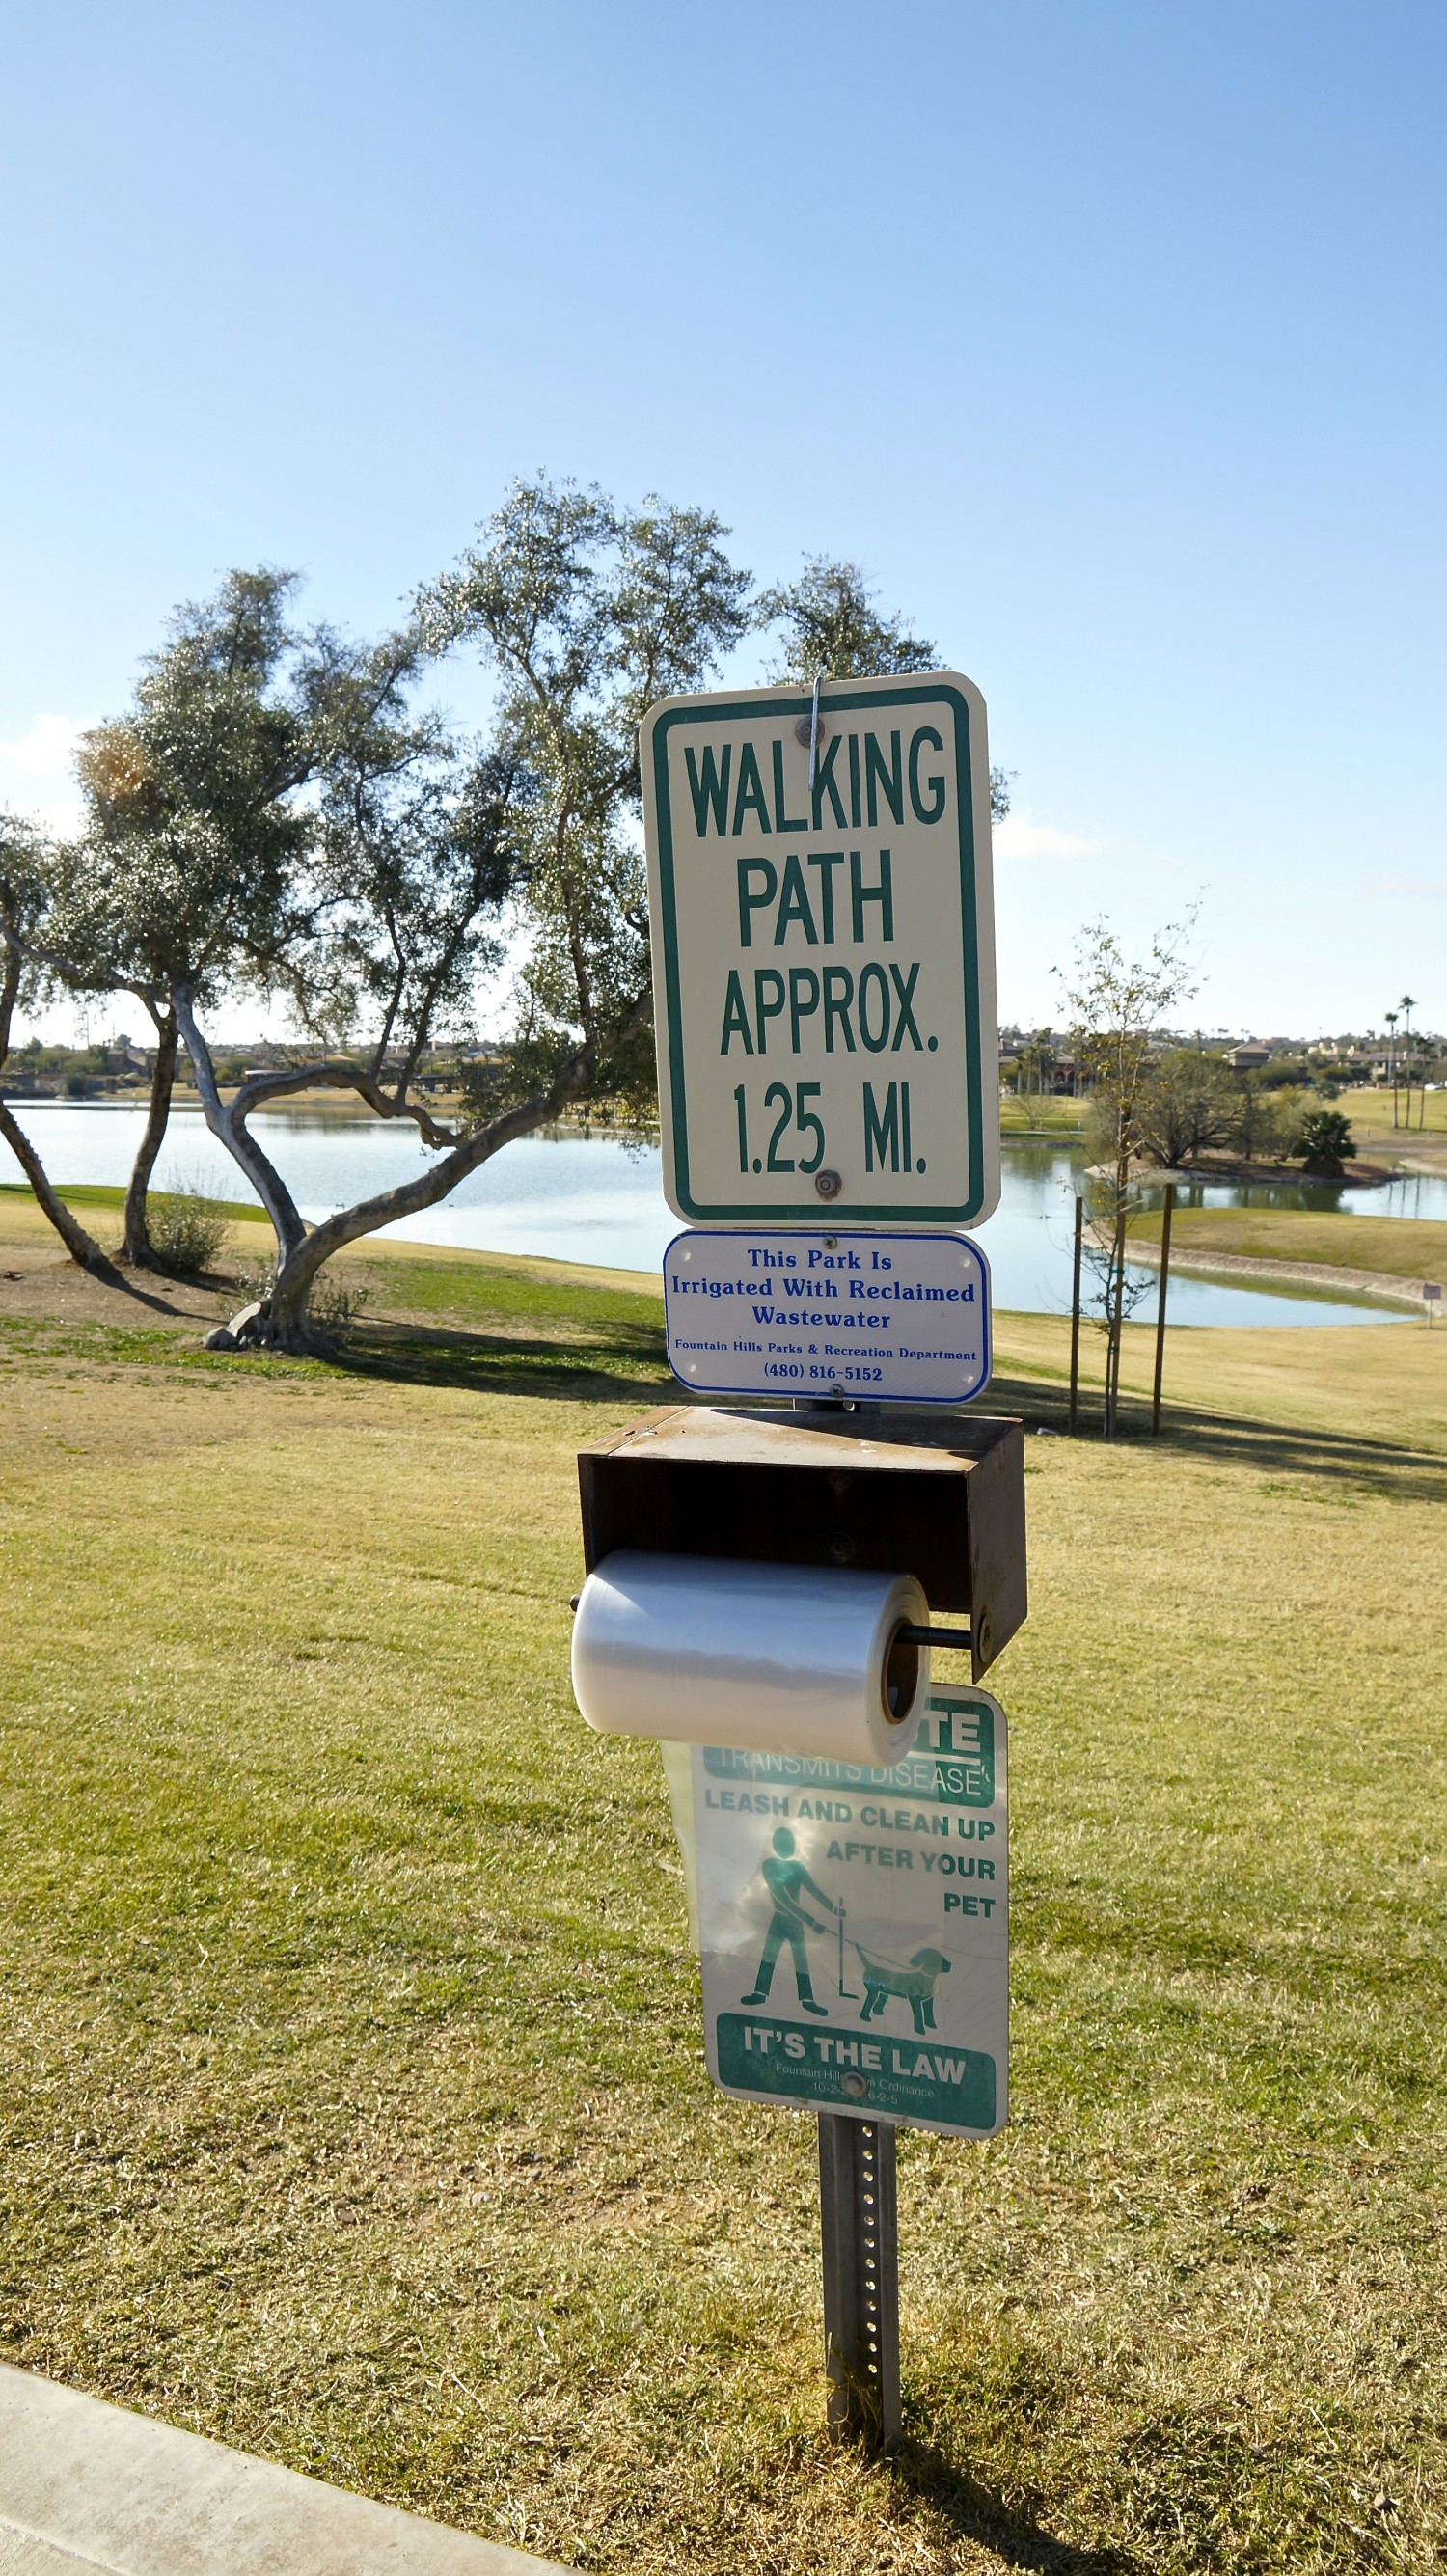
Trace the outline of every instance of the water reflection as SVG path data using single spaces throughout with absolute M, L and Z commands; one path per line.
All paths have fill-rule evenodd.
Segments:
M 663 1203 L 659 1149 L 598 1135 L 535 1135 L 510 1146 L 466 1180 L 448 1201 L 389 1230 L 416 1240 L 655 1272 L 678 1225 Z M 1001 1206 L 978 1236 L 990 1261 L 995 1305 L 1024 1311 L 1065 1313 L 1069 1305 L 1074 1203 L 1083 1157 L 1058 1146 L 1024 1144 L 1005 1148 Z M 378 1124 L 345 1111 L 310 1107 L 262 1112 L 251 1122 L 307 1217 L 314 1220 L 426 1170 L 433 1159 L 410 1123 Z M 144 1125 L 144 1111 L 128 1103 L 10 1103 L 55 1177 L 75 1184 L 123 1182 Z M 1182 1324 L 1316 1325 L 1401 1319 L 1356 1303 L 1175 1277 L 1170 1286 L 1169 1319 Z M 233 1201 L 255 1196 L 194 1109 L 174 1114 L 155 1179 L 161 1188 L 194 1184 Z M 1349 1212 L 1447 1216 L 1447 1181 L 1406 1175 L 1382 1191 L 1341 1188 L 1331 1200 Z M 1189 1182 L 1178 1187 L 1178 1205 L 1327 1205 L 1318 1185 Z M 0 1145 L 0 1181 L 21 1178 L 9 1151 Z M 1141 1313 L 1153 1312 L 1154 1279 Z

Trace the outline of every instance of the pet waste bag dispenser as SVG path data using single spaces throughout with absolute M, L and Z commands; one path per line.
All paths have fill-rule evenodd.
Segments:
M 852 1412 L 681 1407 L 652 1416 L 579 1455 L 587 1581 L 577 1604 L 572 1676 L 580 1712 L 597 1731 L 821 1757 L 878 1768 L 897 1763 L 912 1741 L 928 1689 L 930 1639 L 969 1649 L 976 1679 L 1025 1618 L 1022 1433 L 1018 1422 L 952 1418 L 901 1409 L 867 1422 Z M 929 1631 L 931 1610 L 969 1614 L 970 1630 Z

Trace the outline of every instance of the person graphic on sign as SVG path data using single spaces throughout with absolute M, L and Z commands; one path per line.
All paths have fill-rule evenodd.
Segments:
M 828 2010 L 814 1999 L 805 1935 L 806 1929 L 822 1933 L 826 1927 L 805 1910 L 800 1897 L 807 1891 L 830 1915 L 842 1915 L 843 1910 L 819 1888 L 795 1853 L 795 1837 L 788 1827 L 778 1827 L 773 1834 L 773 1853 L 764 1857 L 760 1870 L 774 1905 L 752 1991 L 741 1999 L 743 2005 L 757 2005 L 768 1999 L 776 1960 L 786 1943 L 791 1951 L 800 2008 L 825 2018 Z

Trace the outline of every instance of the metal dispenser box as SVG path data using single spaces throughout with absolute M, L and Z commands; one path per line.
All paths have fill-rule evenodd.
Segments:
M 932 1611 L 968 1615 L 974 1680 L 987 1670 L 1027 1617 L 1023 1425 L 1016 1419 L 952 1416 L 903 1407 L 868 1413 L 821 1407 L 670 1407 L 658 1411 L 578 1453 L 586 1570 L 618 1548 L 818 1566 L 906 1572 L 919 1578 Z

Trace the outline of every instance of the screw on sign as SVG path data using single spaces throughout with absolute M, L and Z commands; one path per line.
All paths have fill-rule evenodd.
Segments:
M 661 700 L 643 723 L 642 756 L 666 1196 L 678 1215 L 698 1225 L 817 1216 L 821 1202 L 842 1220 L 960 1226 L 983 1222 L 998 1201 L 998 1083 L 985 708 L 977 688 L 960 674 L 941 673 Z

